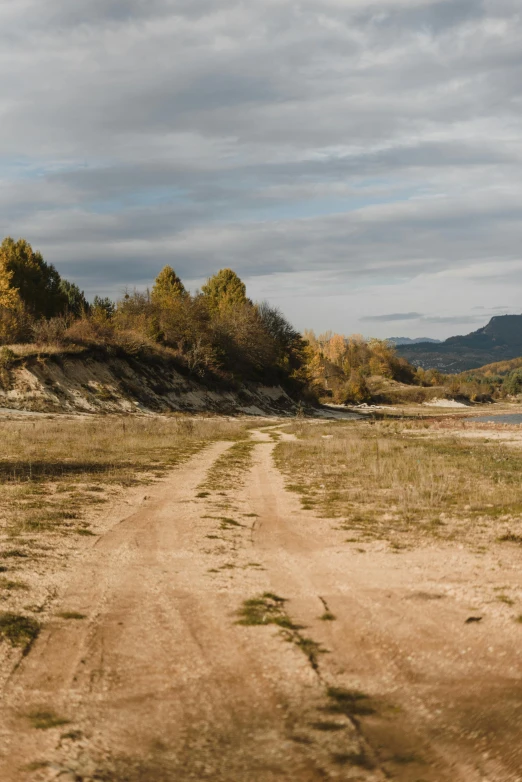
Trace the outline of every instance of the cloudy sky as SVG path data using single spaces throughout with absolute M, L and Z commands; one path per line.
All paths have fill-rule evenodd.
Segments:
M 0 0 L 0 235 L 23 236 L 89 294 L 118 295 L 125 285 L 145 287 L 167 262 L 194 288 L 220 267 L 231 266 L 245 279 L 252 299 L 267 299 L 282 308 L 296 326 L 387 336 L 445 336 L 472 331 L 497 313 L 522 312 L 522 5 L 518 0 L 77 0 Z

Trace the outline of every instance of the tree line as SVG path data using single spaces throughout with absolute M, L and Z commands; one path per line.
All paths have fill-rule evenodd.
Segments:
M 91 304 L 77 285 L 68 281 L 23 239 L 5 238 L 0 247 L 0 345 L 29 342 L 39 345 L 101 346 L 134 355 L 161 350 L 176 361 L 180 369 L 191 375 L 230 382 L 254 381 L 283 383 L 289 390 L 313 399 L 343 403 L 386 401 L 381 380 L 419 387 L 419 401 L 422 388 L 440 387 L 453 396 L 461 396 L 477 401 L 522 393 L 522 370 L 516 362 L 502 374 L 481 376 L 477 372 L 446 377 L 436 370 L 416 368 L 397 356 L 394 346 L 385 340 L 365 339 L 359 335 L 346 336 L 329 332 L 316 336 L 313 331 L 297 332 L 278 309 L 266 303 L 254 303 L 248 298 L 245 285 L 233 270 L 225 268 L 209 278 L 199 291 L 191 295 L 172 267 L 166 266 L 159 272 L 150 291 L 126 291 L 117 301 L 96 296 Z M 389 383 L 386 393 L 393 393 Z
M 305 342 L 278 309 L 266 303 L 254 303 L 247 297 L 245 284 L 233 270 L 225 268 L 215 274 L 193 295 L 187 289 L 172 267 L 166 265 L 159 273 L 151 289 L 146 291 L 128 291 L 117 301 L 96 296 L 91 304 L 77 285 L 62 278 L 54 266 L 44 261 L 41 253 L 35 252 L 26 240 L 7 238 L 0 245 L 0 344 L 7 345 L 23 342 L 116 346 L 132 354 L 153 347 L 165 349 L 191 375 L 221 377 L 228 380 L 282 382 L 301 388 L 306 384 Z

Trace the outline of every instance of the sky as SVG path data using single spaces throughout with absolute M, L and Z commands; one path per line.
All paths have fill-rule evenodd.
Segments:
M 26 237 L 62 275 L 78 283 L 88 295 L 119 296 L 125 287 L 145 289 L 165 264 L 170 264 L 193 291 L 221 267 L 232 267 L 246 283 L 250 297 L 277 305 L 297 327 L 377 336 L 446 337 L 476 330 L 494 315 L 522 312 L 522 9 L 520 0 L 43 0 L 0 0 L 0 236 Z

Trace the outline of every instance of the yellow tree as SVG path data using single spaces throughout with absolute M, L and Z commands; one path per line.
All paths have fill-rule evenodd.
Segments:
M 7 267 L 4 259 L 0 253 L 0 344 L 9 344 L 25 337 L 27 330 L 27 320 L 24 306 L 18 291 L 12 284 L 13 278 L 13 274 Z
M 246 294 L 246 286 L 233 270 L 226 268 L 220 270 L 203 285 L 201 291 L 206 298 L 212 310 L 226 309 L 230 307 L 243 305 L 249 303 Z
M 2 255 L 0 255 L 0 307 L 8 309 L 16 309 L 21 305 L 21 301 L 18 290 L 12 286 L 13 272 L 8 269 Z
M 187 292 L 181 280 L 176 273 L 173 268 L 167 265 L 161 271 L 158 275 L 154 283 L 151 293 L 151 297 L 154 303 L 160 304 L 165 304 L 173 299 L 186 296 Z
M 8 287 L 14 288 L 29 313 L 36 317 L 53 317 L 61 314 L 65 311 L 67 303 L 67 297 L 61 289 L 61 278 L 54 266 L 45 262 L 40 252 L 34 252 L 31 246 L 25 239 L 14 240 L 10 237 L 6 237 L 0 245 L 0 275 L 3 271 L 11 275 L 4 278 L 4 286 L 7 281 Z

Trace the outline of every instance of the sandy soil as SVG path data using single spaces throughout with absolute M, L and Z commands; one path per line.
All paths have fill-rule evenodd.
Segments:
M 360 551 L 346 544 L 346 531 L 301 509 L 297 496 L 287 491 L 272 461 L 273 444 L 268 432 L 258 432 L 252 468 L 230 490 L 196 497 L 210 467 L 231 444 L 218 442 L 182 466 L 148 492 L 148 498 L 105 534 L 71 569 L 55 605 L 55 614 L 69 610 L 86 615 L 84 620 L 53 619 L 5 685 L 0 720 L 0 779 L 4 782 L 95 782 L 180 782 L 209 779 L 218 782 L 255 782 L 335 780 L 426 782 L 514 782 L 522 779 L 522 630 L 492 597 L 496 587 L 522 589 L 519 546 L 477 554 L 456 542 L 394 553 L 374 545 Z M 300 628 L 292 643 L 278 626 L 238 626 L 236 613 L 244 601 L 269 591 L 287 599 L 284 610 Z M 69 722 L 38 730 L 29 714 L 46 711 Z M 299 639 L 311 639 L 323 649 L 312 657 Z M 331 622 L 320 619 L 326 611 L 336 616 Z

